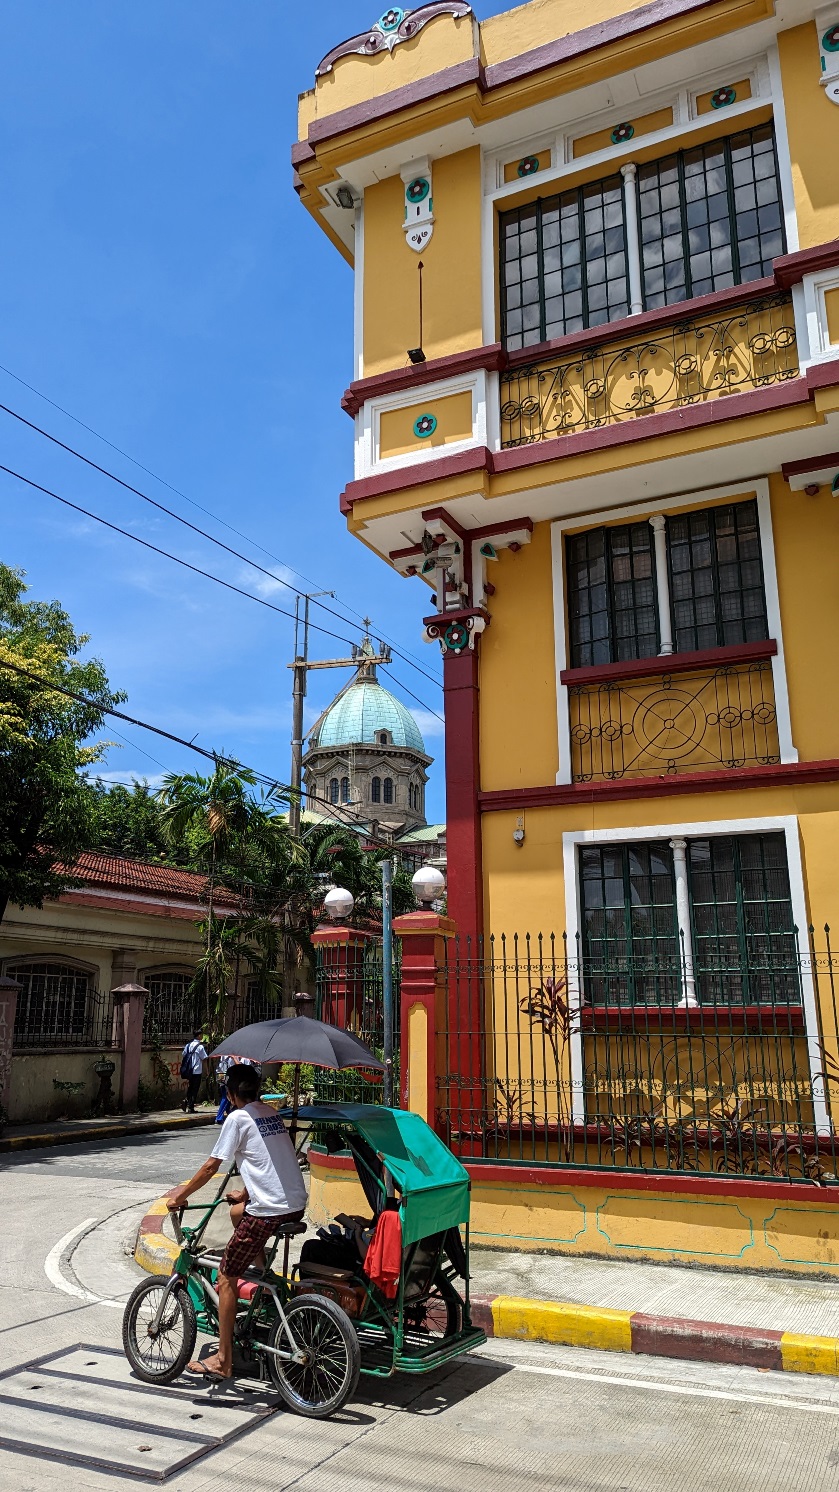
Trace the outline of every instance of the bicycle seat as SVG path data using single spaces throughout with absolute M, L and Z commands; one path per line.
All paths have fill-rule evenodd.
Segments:
M 307 1232 L 307 1224 L 303 1221 L 297 1221 L 280 1225 L 276 1231 L 276 1236 L 281 1237 L 292 1237 Z

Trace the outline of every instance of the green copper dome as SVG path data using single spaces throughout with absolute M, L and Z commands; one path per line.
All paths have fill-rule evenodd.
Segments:
M 386 731 L 392 744 L 399 747 L 406 747 L 425 754 L 424 742 L 416 722 L 409 710 L 378 682 L 368 677 L 356 680 L 335 702 L 324 715 L 316 734 L 311 737 L 311 746 L 326 747 L 342 747 L 353 744 L 377 745 L 378 733 Z

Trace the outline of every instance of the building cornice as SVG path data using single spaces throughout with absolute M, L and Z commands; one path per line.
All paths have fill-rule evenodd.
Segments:
M 839 781 L 839 759 L 827 759 L 818 761 L 774 764 L 698 773 L 677 774 L 659 777 L 635 777 L 597 783 L 558 784 L 539 787 L 484 791 L 477 795 L 481 812 L 518 812 L 531 809 L 677 796 L 687 797 L 714 792 L 779 787 L 796 787 Z

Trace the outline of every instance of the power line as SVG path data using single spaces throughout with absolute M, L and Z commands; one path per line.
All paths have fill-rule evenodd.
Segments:
M 248 772 L 257 783 L 277 790 L 286 801 L 293 791 L 291 787 L 233 758 L 211 751 L 162 728 L 102 704 L 98 701 L 43 677 L 4 658 L 0 664 L 0 672 L 5 669 L 27 678 L 50 691 L 61 694 L 94 709 L 99 713 L 129 723 L 188 749 L 217 765 L 221 762 L 241 771 Z M 344 809 L 343 805 L 330 805 L 330 816 L 337 816 L 340 823 L 349 828 L 361 828 L 359 820 Z M 393 848 L 390 843 L 368 835 L 369 842 L 383 848 Z M 301 786 L 301 796 L 320 801 Z
M 4 404 L 0 404 L 0 409 L 69 454 L 140 498 L 171 518 L 227 552 L 302 598 L 305 593 L 292 586 L 286 581 L 280 579 L 272 572 L 250 559 L 204 530 L 193 524 L 177 513 L 126 482 L 108 469 L 103 467 L 74 448 L 56 437 Z M 284 563 L 250 538 L 226 523 L 209 510 L 194 502 L 184 494 L 169 484 L 138 462 L 134 462 L 140 469 L 145 471 L 156 480 L 160 481 L 178 495 L 209 516 L 252 544 L 280 564 Z M 422 674 L 439 688 L 441 682 L 431 674 L 408 654 L 400 650 L 397 645 L 390 643 L 392 650 L 410 666 Z M 100 436 L 82 421 L 75 421 L 110 446 L 117 452 L 133 462 L 134 458 L 128 456 L 104 437 Z M 342 621 L 349 620 L 321 601 L 315 601 L 326 613 L 333 616 Z M 300 575 L 306 583 L 312 585 L 317 584 Z M 75 420 L 74 416 L 70 415 L 64 410 L 60 411 Z M 290 566 L 286 566 L 292 573 L 297 574 Z M 379 640 L 388 641 L 383 635 Z M 62 406 L 53 405 L 60 410 Z M 345 609 L 352 609 L 343 604 Z M 54 401 L 47 400 L 51 405 Z M 34 388 L 32 392 L 39 393 Z M 30 389 L 31 385 L 25 384 Z M 39 397 L 47 398 L 40 394 Z
M 165 550 L 71 501 L 5 465 L 0 464 L 0 469 L 26 485 L 52 498 L 67 507 L 157 554 L 237 594 L 253 601 L 291 620 L 296 620 L 294 613 L 274 605 L 266 599 L 233 584 Z M 353 647 L 355 643 L 354 639 L 336 633 L 314 622 L 310 622 L 311 627 L 322 634 Z M 439 719 L 443 717 L 415 695 L 410 696 Z M 401 688 L 406 689 L 396 678 Z

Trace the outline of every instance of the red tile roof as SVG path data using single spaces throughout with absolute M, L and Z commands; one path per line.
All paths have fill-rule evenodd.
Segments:
M 71 872 L 84 882 L 86 886 L 102 886 L 117 890 L 130 890 L 150 895 L 206 903 L 208 883 L 206 876 L 189 871 L 101 853 L 87 852 L 80 855 Z M 217 888 L 214 901 L 220 906 L 235 906 L 235 897 L 228 891 Z

